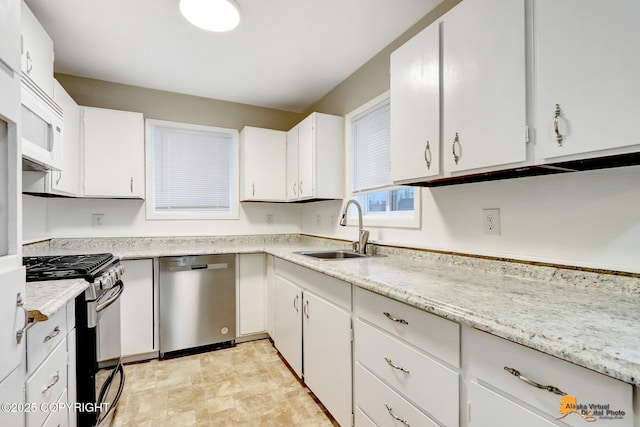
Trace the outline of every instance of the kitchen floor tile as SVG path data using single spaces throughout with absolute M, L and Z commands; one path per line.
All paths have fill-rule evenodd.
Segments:
M 330 427 L 338 425 L 330 416 L 309 390 L 298 381 L 282 360 L 269 340 L 264 339 L 239 344 L 231 348 L 165 360 L 156 360 L 126 365 L 126 384 L 120 403 L 104 427 L 185 426 L 203 427 L 210 426 L 305 426 Z

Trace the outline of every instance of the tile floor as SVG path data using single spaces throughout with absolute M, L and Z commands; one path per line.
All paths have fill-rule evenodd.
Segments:
M 313 395 L 295 377 L 280 358 L 270 341 L 264 339 L 238 344 L 232 348 L 160 361 L 154 360 L 125 366 L 126 376 L 125 390 L 112 418 L 105 427 L 208 426 L 281 426 L 329 427 L 338 425 L 324 411 Z

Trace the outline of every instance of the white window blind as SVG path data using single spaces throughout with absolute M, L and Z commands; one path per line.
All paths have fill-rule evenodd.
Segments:
M 386 102 L 353 121 L 351 130 L 353 151 L 353 192 L 359 192 L 384 187 L 391 184 L 390 165 L 390 103 Z
M 153 157 L 154 209 L 158 211 L 199 212 L 226 211 L 230 210 L 232 188 L 231 184 L 232 168 L 232 136 L 224 133 L 190 131 L 156 126 L 153 135 Z

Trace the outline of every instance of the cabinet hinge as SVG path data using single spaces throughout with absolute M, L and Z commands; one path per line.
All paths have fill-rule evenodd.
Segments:
M 355 425 L 355 415 L 352 411 L 352 415 L 351 426 L 354 427 Z
M 525 126 L 525 142 L 527 145 L 530 141 L 529 130 L 529 126 Z

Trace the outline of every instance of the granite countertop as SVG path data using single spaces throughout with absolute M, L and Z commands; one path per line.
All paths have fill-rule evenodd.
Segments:
M 202 254 L 265 252 L 403 302 L 443 317 L 490 333 L 632 384 L 640 385 L 640 279 L 635 275 L 602 274 L 549 266 L 537 266 L 495 260 L 380 247 L 379 251 L 387 256 L 331 261 L 319 260 L 301 255 L 295 252 L 323 248 L 347 248 L 348 242 L 314 239 L 302 239 L 298 241 L 281 241 L 257 238 L 209 242 L 185 238 L 169 242 L 137 239 L 126 239 L 115 241 L 63 240 L 43 253 L 112 252 L 123 259 Z M 27 302 L 31 308 L 29 289 L 32 285 L 28 283 Z
M 64 280 L 57 280 L 37 282 L 28 282 L 26 286 L 25 301 L 25 307 L 27 310 L 30 323 L 45 321 L 52 315 L 66 306 L 66 304 L 82 293 L 88 287 L 88 283 L 83 279 L 66 279 Z

